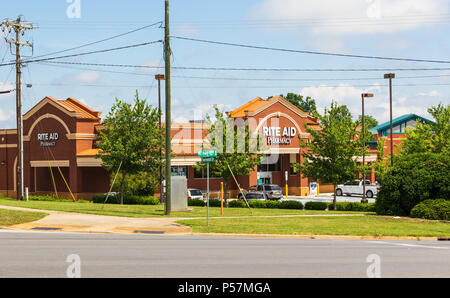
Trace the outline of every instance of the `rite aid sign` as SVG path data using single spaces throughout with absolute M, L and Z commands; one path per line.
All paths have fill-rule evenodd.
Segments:
M 296 136 L 297 134 L 297 129 L 294 127 L 284 127 L 283 129 L 280 127 L 263 127 L 262 129 L 263 135 L 267 140 L 267 144 L 270 145 L 290 145 L 292 142 L 292 138 Z
M 37 136 L 38 141 L 40 141 L 40 146 L 43 147 L 51 147 L 56 146 L 56 142 L 59 138 L 59 134 L 57 133 L 38 133 Z

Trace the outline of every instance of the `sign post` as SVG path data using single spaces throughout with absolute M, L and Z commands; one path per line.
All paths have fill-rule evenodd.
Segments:
M 207 226 L 209 226 L 209 195 L 210 197 L 209 181 L 210 177 L 209 176 L 209 164 L 215 160 L 215 157 L 217 157 L 217 151 L 199 151 L 198 154 L 199 157 L 201 157 L 201 162 L 207 164 Z
M 286 185 L 285 184 L 286 192 L 286 200 L 288 197 L 288 171 L 285 171 L 285 175 Z

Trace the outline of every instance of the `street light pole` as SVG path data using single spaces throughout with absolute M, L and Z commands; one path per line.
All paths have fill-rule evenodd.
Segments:
M 363 180 L 362 178 L 363 184 L 363 197 L 361 202 L 364 203 L 368 203 L 368 201 L 366 198 L 366 182 L 365 163 L 365 119 L 364 102 L 364 98 L 368 97 L 372 97 L 375 96 L 371 93 L 363 93 L 362 96 L 362 131 L 363 151 L 363 163 L 362 161 L 363 169 Z
M 395 78 L 395 74 L 394 73 L 384 74 L 384 79 L 389 79 L 389 83 L 390 103 L 390 143 L 391 161 L 391 165 L 392 167 L 394 163 L 393 148 L 393 126 L 392 119 L 393 121 L 392 102 L 392 79 Z

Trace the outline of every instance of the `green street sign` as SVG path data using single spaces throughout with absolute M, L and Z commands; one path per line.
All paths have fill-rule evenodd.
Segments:
M 201 162 L 204 163 L 210 163 L 214 162 L 215 158 L 213 157 L 202 157 Z
M 217 151 L 199 151 L 198 154 L 199 157 L 217 157 Z

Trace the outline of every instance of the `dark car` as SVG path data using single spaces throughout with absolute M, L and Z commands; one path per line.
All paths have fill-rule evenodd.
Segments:
M 264 192 L 249 192 L 245 194 L 245 197 L 247 201 L 256 200 L 266 201 L 267 199 L 267 197 Z

